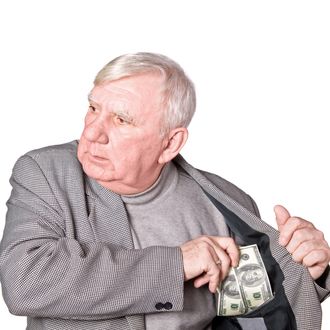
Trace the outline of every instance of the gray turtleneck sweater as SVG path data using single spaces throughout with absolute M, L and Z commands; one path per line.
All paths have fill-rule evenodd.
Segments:
M 133 195 L 123 195 L 122 198 L 125 204 L 129 219 L 135 248 L 139 249 L 157 245 L 170 246 L 178 246 L 201 235 L 229 236 L 229 232 L 222 215 L 209 200 L 196 182 L 171 162 L 164 167 L 158 180 L 147 190 L 141 193 Z M 187 329 L 192 330 L 211 329 L 211 321 L 216 316 L 215 301 L 215 296 L 209 292 L 207 286 L 198 289 L 194 288 L 192 280 L 184 284 L 184 309 L 180 312 L 165 312 L 146 315 L 146 330 L 180 330 Z

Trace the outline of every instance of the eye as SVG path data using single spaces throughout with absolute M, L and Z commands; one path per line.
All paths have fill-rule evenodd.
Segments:
M 96 108 L 94 106 L 90 105 L 89 106 L 88 110 L 91 112 L 95 112 L 96 110 Z
M 117 121 L 120 125 L 127 124 L 127 122 L 124 118 L 117 116 L 116 119 Z

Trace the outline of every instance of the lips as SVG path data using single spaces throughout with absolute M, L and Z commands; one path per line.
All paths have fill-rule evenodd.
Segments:
M 94 160 L 99 161 L 106 161 L 109 159 L 100 156 L 94 155 L 90 153 L 88 153 L 90 157 Z

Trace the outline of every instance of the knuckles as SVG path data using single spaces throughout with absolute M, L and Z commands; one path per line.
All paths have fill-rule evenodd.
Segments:
M 315 228 L 313 224 L 310 222 L 302 218 L 298 217 L 292 217 L 288 220 L 294 227 L 299 228 Z
M 203 244 L 201 245 L 206 244 L 211 245 L 213 244 L 212 240 L 209 236 L 205 235 L 201 236 L 195 239 L 196 243 Z
M 321 231 L 317 229 L 315 229 L 315 234 L 317 239 L 322 241 L 326 242 L 325 240 L 324 233 Z

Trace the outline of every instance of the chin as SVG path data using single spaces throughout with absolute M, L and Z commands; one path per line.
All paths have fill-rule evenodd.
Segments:
M 89 161 L 85 159 L 81 162 L 83 169 L 83 170 L 87 176 L 95 180 L 100 181 L 108 182 L 114 179 L 112 174 L 111 173 L 108 168 L 106 169 L 102 166 Z

